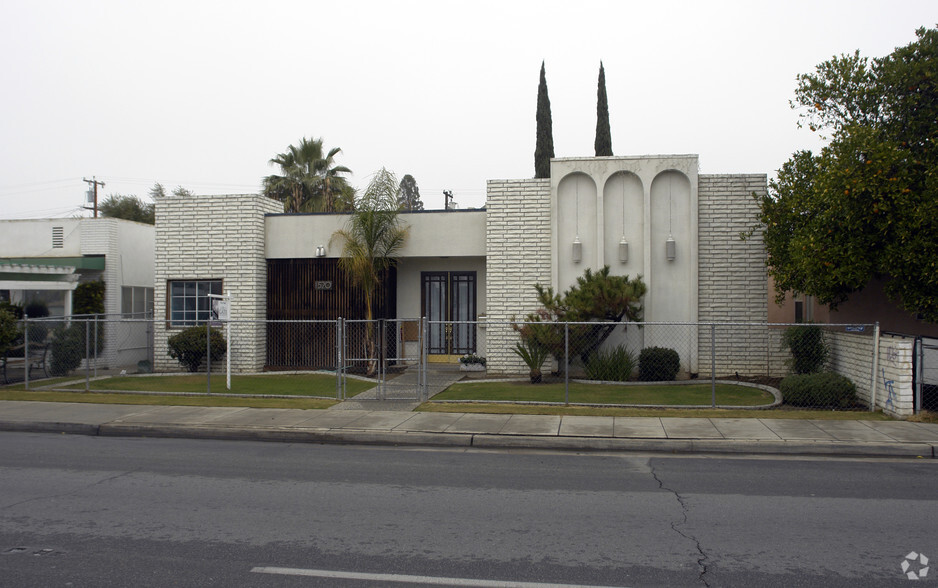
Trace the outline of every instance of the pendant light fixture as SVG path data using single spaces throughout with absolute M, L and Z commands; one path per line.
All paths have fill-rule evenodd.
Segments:
M 578 194 L 579 178 L 578 175 L 575 179 L 575 195 L 576 209 L 575 213 L 576 223 L 576 231 L 572 249 L 572 261 L 575 263 L 580 263 L 582 259 L 582 244 L 579 238 L 579 196 Z
M 624 264 L 628 262 L 629 252 L 629 245 L 625 235 L 626 213 L 626 191 L 625 180 L 626 178 L 624 174 L 620 174 L 622 182 L 622 235 L 619 244 L 618 251 L 618 255 L 620 263 Z
M 672 188 L 672 177 L 671 172 L 668 172 L 669 186 L 669 236 L 666 241 L 666 257 L 669 262 L 673 262 L 676 257 L 676 243 L 673 238 L 672 227 L 672 209 L 673 205 Z

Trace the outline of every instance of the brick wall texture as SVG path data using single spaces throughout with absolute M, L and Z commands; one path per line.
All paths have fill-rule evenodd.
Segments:
M 538 308 L 534 284 L 551 285 L 551 192 L 549 179 L 524 179 L 520 180 L 490 180 L 487 184 L 486 221 L 486 303 L 487 315 L 486 340 L 487 370 L 491 373 L 524 373 L 527 367 L 511 350 L 519 339 L 508 323 L 512 318 L 523 319 L 526 314 Z
M 735 174 L 731 175 L 698 175 L 698 321 L 703 322 L 767 322 L 768 291 L 764 246 L 759 232 L 744 241 L 739 237 L 756 223 L 759 206 L 752 195 L 765 195 L 767 187 L 767 177 L 763 174 Z M 715 332 L 716 346 L 716 375 L 764 373 L 774 344 L 773 337 L 764 328 L 718 327 Z M 709 327 L 701 327 L 698 335 L 700 375 L 711 375 L 710 351 L 712 334 Z
M 913 369 L 912 362 L 914 339 L 881 335 L 880 340 L 877 373 L 873 379 L 872 371 L 874 340 L 870 335 L 851 333 L 832 333 L 829 338 L 832 350 L 830 368 L 852 380 L 857 388 L 858 395 L 865 404 L 869 405 L 871 401 L 871 383 L 875 382 L 876 397 L 875 406 L 882 409 L 887 414 L 898 417 L 911 416 L 914 411 Z
M 233 321 L 263 321 L 266 316 L 266 293 L 265 214 L 283 212 L 282 204 L 266 197 L 255 195 L 214 195 L 189 197 L 166 196 L 156 201 L 156 239 L 154 279 L 155 325 L 155 366 L 158 371 L 180 371 L 180 365 L 168 356 L 166 339 L 182 329 L 168 327 L 168 282 L 175 280 L 223 280 L 223 292 L 232 294 L 231 315 Z M 231 360 L 232 370 L 242 372 L 258 371 L 264 367 L 266 348 L 266 327 L 262 322 L 238 324 L 233 330 Z

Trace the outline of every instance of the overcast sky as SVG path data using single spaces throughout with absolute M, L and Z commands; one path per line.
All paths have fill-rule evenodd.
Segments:
M 460 207 L 484 206 L 486 179 L 533 177 L 536 96 L 541 60 L 546 63 L 556 157 L 593 156 L 598 65 L 604 62 L 615 155 L 699 153 L 701 173 L 765 173 L 771 176 L 794 150 L 819 147 L 816 136 L 796 127 L 797 114 L 788 107 L 798 73 L 806 73 L 831 56 L 859 49 L 867 56 L 881 56 L 915 39 L 914 29 L 938 23 L 938 1 L 690 2 L 484 2 L 250 2 L 232 1 L 95 2 L 73 1 L 6 2 L 0 28 L 0 218 L 72 217 L 80 212 L 87 177 L 105 181 L 102 196 L 117 193 L 145 196 L 155 181 L 205 194 L 258 192 L 262 177 L 276 171 L 267 161 L 303 137 L 322 137 L 327 147 L 342 147 L 337 161 L 355 171 L 350 182 L 361 188 L 379 167 L 415 176 L 426 208 L 443 208 L 442 189 L 453 190 Z

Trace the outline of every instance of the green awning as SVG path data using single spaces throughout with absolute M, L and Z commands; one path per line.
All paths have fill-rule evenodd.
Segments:
M 0 264 L 69 267 L 86 270 L 99 270 L 103 271 L 105 268 L 105 255 L 93 255 L 91 256 L 65 257 L 33 257 L 11 258 L 0 258 Z

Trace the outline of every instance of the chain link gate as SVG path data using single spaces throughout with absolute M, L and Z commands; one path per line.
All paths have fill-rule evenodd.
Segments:
M 339 397 L 344 400 L 348 399 L 346 382 L 349 377 L 361 377 L 376 381 L 376 387 L 356 396 L 357 401 L 397 401 L 418 402 L 426 400 L 426 321 L 421 319 L 403 319 L 353 320 L 339 319 L 337 329 L 339 333 L 337 349 Z

